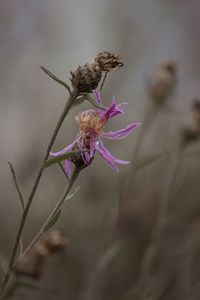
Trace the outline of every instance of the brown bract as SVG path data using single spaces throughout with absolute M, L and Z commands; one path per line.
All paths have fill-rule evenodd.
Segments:
M 72 83 L 72 86 L 81 93 L 89 93 L 96 89 L 101 79 L 102 73 L 102 72 L 97 62 L 91 62 L 93 63 L 88 63 L 83 66 L 79 66 L 75 71 L 71 71 L 71 77 L 70 79 Z
M 121 61 L 121 56 L 115 53 L 113 53 L 106 51 L 102 51 L 104 52 L 101 52 L 96 56 L 95 61 L 99 64 L 99 68 L 104 72 L 109 72 L 123 66 L 123 63 Z

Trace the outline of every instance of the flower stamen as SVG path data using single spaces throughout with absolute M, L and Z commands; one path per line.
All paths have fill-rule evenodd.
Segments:
M 89 133 L 91 129 L 92 130 L 94 131 L 94 135 L 100 135 L 102 132 L 102 128 L 105 122 L 106 121 L 103 121 L 97 113 L 92 111 L 85 111 L 80 113 L 75 117 L 75 119 L 79 125 L 80 129 L 80 131 L 82 131 L 85 133 Z

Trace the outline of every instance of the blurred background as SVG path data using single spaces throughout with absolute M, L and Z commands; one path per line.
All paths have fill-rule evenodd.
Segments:
M 132 122 L 143 122 L 146 109 L 152 105 L 146 81 L 155 76 L 155 69 L 164 62 L 173 61 L 177 66 L 177 76 L 176 91 L 164 107 L 160 108 L 150 126 L 146 128 L 146 133 L 137 155 L 141 160 L 153 156 L 160 157 L 134 173 L 134 183 L 119 204 L 120 198 L 130 177 L 129 173 L 132 166 L 121 166 L 119 175 L 111 169 L 97 156 L 91 166 L 83 171 L 76 185 L 82 187 L 70 202 L 66 204 L 55 228 L 61 229 L 67 240 L 65 249 L 49 259 L 43 275 L 38 279 L 30 279 L 32 284 L 19 287 L 10 297 L 14 299 L 107 299 L 112 300 L 153 299 L 200 299 L 200 240 L 199 236 L 200 222 L 200 189 L 199 185 L 200 171 L 200 146 L 197 141 L 190 146 L 188 154 L 181 163 L 179 186 L 168 208 L 166 225 L 161 235 L 155 263 L 150 267 L 148 280 L 143 282 L 142 268 L 146 251 L 151 243 L 152 231 L 159 215 L 159 208 L 168 191 L 182 125 L 190 118 L 192 101 L 200 96 L 200 64 L 199 55 L 200 51 L 199 18 L 200 0 L 127 0 L 123 1 L 115 0 L 83 0 L 41 0 L 0 0 L 0 132 L 1 142 L 0 159 L 1 163 L 0 180 L 0 245 L 1 259 L 5 264 L 9 257 L 20 219 L 21 209 L 10 172 L 7 164 L 8 160 L 13 162 L 25 200 L 28 196 L 48 142 L 58 118 L 65 104 L 67 94 L 65 89 L 46 76 L 38 66 L 45 66 L 60 78 L 69 82 L 69 71 L 92 60 L 97 53 L 105 50 L 118 53 L 123 57 L 124 67 L 109 74 L 102 92 L 105 106 L 109 104 L 114 94 L 118 103 L 126 101 L 129 103 L 125 114 L 112 120 L 109 124 L 109 129 L 116 130 Z M 66 180 L 58 166 L 52 166 L 44 174 L 30 212 L 23 235 L 24 246 L 28 244 L 43 222 L 66 185 Z M 54 145 L 54 151 L 60 150 L 74 139 L 77 129 L 74 117 L 80 110 L 91 106 L 85 103 L 72 110 L 70 115 L 65 121 Z M 130 160 L 139 136 L 141 127 L 127 139 L 105 143 L 111 152 L 122 159 Z

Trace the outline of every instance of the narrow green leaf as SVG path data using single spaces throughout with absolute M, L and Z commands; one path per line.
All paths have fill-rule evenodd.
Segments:
M 44 167 L 46 168 L 56 163 L 58 163 L 62 161 L 70 158 L 75 156 L 79 156 L 82 153 L 86 151 L 84 150 L 77 150 L 79 151 L 75 151 L 69 152 L 65 154 L 58 157 L 55 157 L 50 159 L 45 163 Z
M 148 166 L 153 163 L 164 156 L 162 155 L 164 154 L 160 153 L 158 154 L 154 154 L 150 156 L 148 156 L 143 159 L 139 161 L 138 162 L 136 168 L 137 171 L 142 169 L 143 168 Z
M 71 91 L 69 85 L 60 79 L 47 69 L 45 67 L 41 66 L 40 66 L 43 71 L 51 78 L 58 83 L 65 87 L 69 92 L 71 95 Z
M 14 184 L 18 194 L 22 208 L 22 212 L 24 209 L 24 201 L 23 196 L 20 189 L 17 179 L 15 170 L 11 162 L 9 161 L 8 160 L 8 164 L 13 178 Z
M 44 233 L 50 229 L 57 221 L 61 213 L 61 209 L 59 209 L 52 217 L 49 221 L 47 225 L 45 227 L 43 231 Z
M 80 186 L 78 187 L 69 195 L 68 195 L 64 201 L 65 202 L 66 202 L 72 199 L 76 193 L 80 190 Z
M 68 182 L 69 182 L 69 178 L 68 175 L 67 175 L 65 170 L 61 162 L 58 162 L 58 164 L 60 167 L 60 168 L 65 176 Z
M 91 96 L 87 94 L 85 97 L 87 97 L 85 99 L 89 101 L 94 107 L 101 109 L 105 109 L 106 108 L 102 105 L 96 102 Z

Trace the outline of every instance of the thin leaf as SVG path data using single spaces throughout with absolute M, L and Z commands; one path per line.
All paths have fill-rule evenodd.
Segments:
M 65 171 L 65 170 L 61 162 L 58 162 L 58 164 L 60 167 L 68 182 L 69 182 L 69 178 Z
M 23 197 L 18 184 L 17 180 L 16 173 L 12 164 L 9 160 L 8 163 L 13 179 L 15 185 L 20 201 L 22 208 L 23 211 L 24 209 L 24 202 Z
M 80 186 L 78 187 L 69 195 L 68 195 L 64 201 L 65 202 L 66 202 L 72 199 L 75 194 L 80 190 Z
M 73 103 L 73 106 L 76 106 L 82 104 L 86 99 L 87 101 L 87 97 L 89 97 L 89 94 L 84 94 L 81 96 L 76 98 Z
M 70 88 L 67 83 L 66 83 L 60 79 L 47 69 L 45 67 L 41 66 L 40 66 L 43 71 L 51 78 L 58 83 L 65 87 L 69 92 L 71 95 L 71 91 Z
M 69 152 L 65 154 L 58 157 L 55 157 L 50 159 L 44 164 L 44 168 L 46 168 L 56 163 L 58 163 L 64 160 L 68 159 L 72 157 L 77 156 L 86 151 L 84 150 L 77 150 L 79 151 L 75 151 Z
M 162 155 L 164 154 L 160 153 L 158 154 L 154 154 L 150 156 L 148 156 L 138 162 L 136 168 L 137 171 L 142 169 L 142 168 L 146 167 L 150 165 L 164 156 Z
M 57 221 L 61 213 L 61 209 L 60 209 L 56 212 L 55 213 L 49 221 L 43 230 L 43 234 L 44 233 L 50 229 Z
M 94 107 L 101 109 L 105 109 L 106 108 L 102 105 L 96 102 L 91 96 L 87 94 L 85 99 L 89 101 Z

